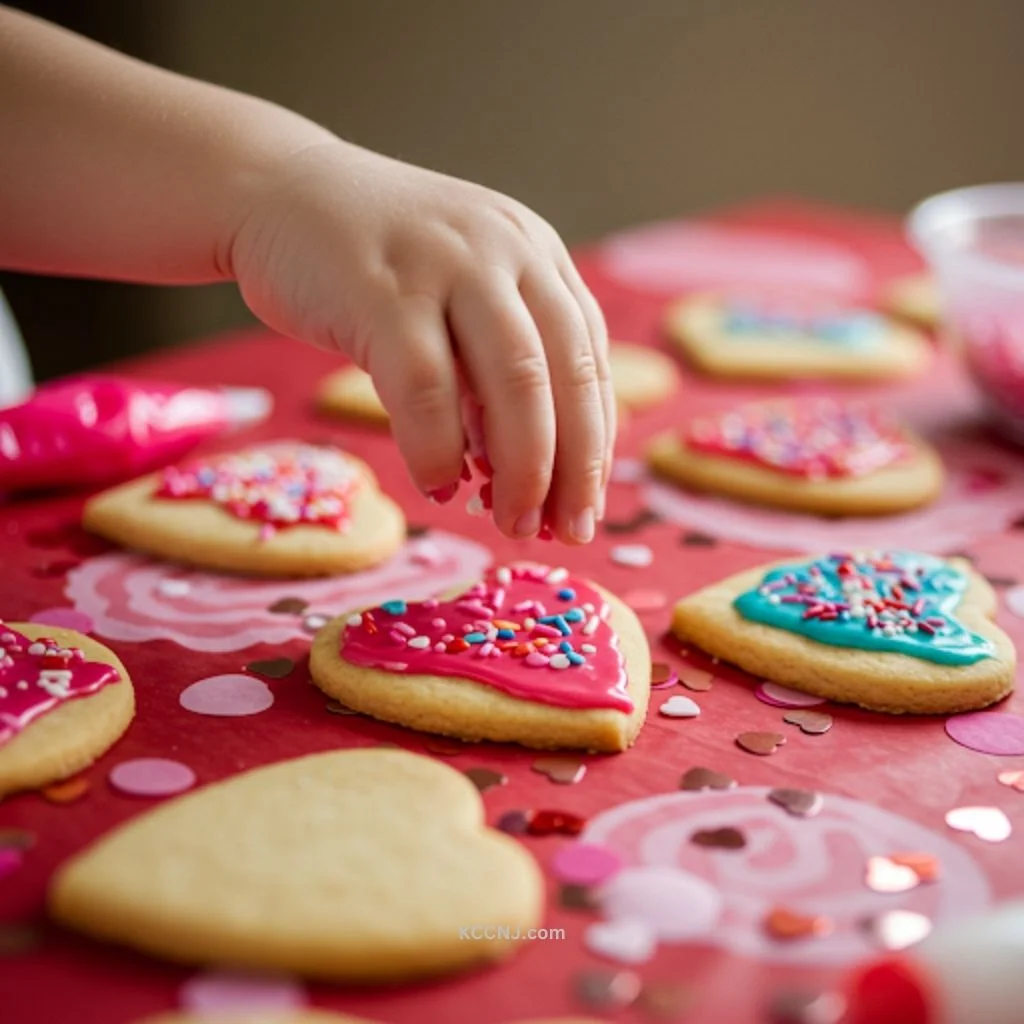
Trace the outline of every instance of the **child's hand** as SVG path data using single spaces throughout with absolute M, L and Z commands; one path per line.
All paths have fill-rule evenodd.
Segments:
M 347 353 L 370 374 L 390 415 L 394 436 L 420 489 L 444 499 L 453 495 L 463 465 L 464 440 L 459 397 L 460 371 L 483 406 L 488 453 L 494 469 L 493 512 L 498 528 L 510 536 L 532 537 L 546 520 L 560 540 L 588 542 L 601 515 L 616 428 L 603 317 L 553 228 L 523 205 L 485 188 L 393 161 L 339 142 L 324 142 L 299 153 L 259 184 L 254 202 L 231 247 L 231 269 L 251 310 L 275 330 Z

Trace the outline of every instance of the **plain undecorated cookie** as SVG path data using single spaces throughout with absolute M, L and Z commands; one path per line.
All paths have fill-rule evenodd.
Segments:
M 885 291 L 884 302 L 887 309 L 891 314 L 926 330 L 933 330 L 938 327 L 941 321 L 941 299 L 937 283 L 931 275 L 924 273 L 899 278 L 890 283 Z
M 1001 699 L 1013 690 L 1016 660 L 1013 643 L 995 623 L 996 599 L 993 589 L 966 560 L 953 558 L 946 562 L 967 576 L 969 585 L 956 611 L 956 618 L 972 631 L 993 643 L 996 656 L 965 665 L 944 665 L 909 655 L 834 646 L 743 617 L 733 605 L 737 597 L 758 587 L 767 571 L 798 563 L 794 558 L 743 572 L 697 591 L 675 605 L 671 630 L 680 639 L 741 668 L 753 675 L 832 700 L 890 713 L 944 714 L 983 708 Z
M 852 347 L 816 341 L 799 332 L 743 337 L 728 334 L 725 328 L 727 298 L 713 294 L 698 294 L 673 303 L 665 315 L 665 329 L 670 339 L 694 366 L 708 374 L 725 378 L 768 380 L 806 379 L 871 380 L 897 379 L 916 375 L 926 369 L 931 359 L 931 348 L 926 338 L 910 326 L 895 322 L 888 322 L 878 345 Z
M 648 449 L 647 460 L 652 469 L 661 476 L 690 489 L 716 494 L 755 504 L 829 516 L 877 516 L 899 513 L 930 504 L 941 492 L 944 481 L 943 463 L 933 448 L 910 431 L 904 431 L 911 453 L 899 462 L 860 476 L 818 479 L 801 477 L 752 462 L 696 450 L 676 431 L 656 437 Z
M 644 722 L 650 691 L 650 654 L 646 636 L 635 614 L 615 596 L 595 587 L 610 605 L 608 623 L 617 636 L 624 662 L 633 709 L 560 707 L 510 695 L 491 685 L 462 677 L 395 672 L 349 663 L 340 656 L 341 639 L 350 615 L 341 615 L 327 624 L 315 637 L 311 652 L 310 669 L 315 684 L 328 695 L 361 713 L 419 730 L 452 736 L 468 741 L 485 740 L 517 743 L 539 749 L 567 748 L 609 752 L 623 751 L 632 744 Z
M 30 639 L 50 638 L 65 647 L 76 647 L 82 650 L 89 661 L 104 663 L 117 669 L 121 679 L 106 684 L 96 692 L 65 700 L 40 716 L 0 746 L 0 797 L 16 791 L 36 789 L 69 777 L 84 769 L 109 749 L 124 733 L 133 718 L 135 705 L 134 690 L 127 671 L 118 657 L 105 646 L 77 632 L 52 626 L 29 623 L 7 623 L 10 628 Z
M 321 381 L 317 395 L 317 404 L 322 412 L 386 428 L 390 421 L 388 413 L 381 402 L 370 375 L 356 366 L 350 365 L 333 372 Z
M 52 880 L 48 902 L 55 919 L 86 934 L 178 961 L 293 973 L 314 978 L 358 982 L 398 980 L 446 973 L 507 956 L 538 923 L 543 909 L 543 881 L 533 858 L 515 839 L 486 827 L 481 797 L 467 776 L 433 759 L 398 750 L 370 749 L 316 754 L 254 770 L 175 799 L 116 828 L 64 865 Z M 492 937 L 465 938 L 460 930 L 477 927 Z
M 263 539 L 259 520 L 240 518 L 214 502 L 201 498 L 166 498 L 156 495 L 163 477 L 157 472 L 100 493 L 86 503 L 83 513 L 83 527 L 122 546 L 167 559 L 211 569 L 261 576 L 309 577 L 351 573 L 377 566 L 396 553 L 405 540 L 405 518 L 399 507 L 379 489 L 375 476 L 365 463 L 346 453 L 345 458 L 354 465 L 363 480 L 351 500 L 351 521 L 344 533 L 324 524 L 300 524 L 283 527 Z M 269 445 L 261 447 L 274 449 L 287 446 Z

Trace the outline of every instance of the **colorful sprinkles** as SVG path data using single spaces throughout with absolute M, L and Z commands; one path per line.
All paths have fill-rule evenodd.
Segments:
M 350 527 L 350 501 L 360 485 L 362 478 L 357 466 L 338 449 L 308 445 L 294 445 L 250 449 L 208 461 L 167 468 L 163 474 L 156 496 L 171 499 L 206 499 L 222 507 L 238 518 L 262 522 L 261 539 L 269 539 L 278 529 L 303 524 L 321 525 L 343 533 Z
M 865 405 L 821 398 L 784 400 L 750 403 L 716 417 L 702 417 L 691 422 L 684 434 L 685 444 L 692 450 L 758 464 L 779 472 L 810 479 L 847 478 L 865 476 L 905 459 L 913 450 L 901 428 L 885 411 Z
M 885 320 L 877 314 L 864 309 L 800 308 L 791 302 L 735 299 L 725 305 L 722 314 L 722 326 L 727 335 L 753 340 L 802 339 L 814 342 L 857 347 L 878 342 L 884 334 Z

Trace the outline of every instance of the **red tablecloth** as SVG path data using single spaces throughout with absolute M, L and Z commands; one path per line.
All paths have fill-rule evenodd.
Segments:
M 745 785 L 813 788 L 896 813 L 965 853 L 975 888 L 947 877 L 951 903 L 937 917 L 984 900 L 985 882 L 999 899 L 1020 890 L 1018 836 L 994 845 L 948 830 L 943 815 L 955 805 L 981 804 L 1001 806 L 1024 836 L 1024 795 L 997 783 L 996 771 L 1024 763 L 968 751 L 947 738 L 941 720 L 890 718 L 831 707 L 836 724 L 825 736 L 805 735 L 781 721 L 782 711 L 755 698 L 755 681 L 692 652 L 686 660 L 666 634 L 668 607 L 641 614 L 657 659 L 711 670 L 717 676 L 711 691 L 692 694 L 704 711 L 695 721 L 659 717 L 657 707 L 672 691 L 656 691 L 647 724 L 634 749 L 622 756 L 585 758 L 590 770 L 576 786 L 558 786 L 529 768 L 536 755 L 509 747 L 474 746 L 448 761 L 455 767 L 491 766 L 510 780 L 484 796 L 490 822 L 516 808 L 560 808 L 588 816 L 647 795 L 676 792 L 681 773 L 697 764 L 726 772 Z M 139 712 L 127 735 L 87 773 L 92 789 L 79 801 L 60 807 L 31 792 L 0 803 L 0 826 L 28 829 L 38 838 L 20 867 L 0 879 L 0 925 L 41 919 L 45 887 L 54 867 L 95 837 L 155 803 L 119 794 L 106 780 L 112 766 L 130 757 L 163 756 L 186 762 L 204 783 L 306 752 L 391 742 L 424 752 L 425 737 L 359 717 L 332 716 L 307 678 L 304 638 L 231 650 L 195 650 L 164 638 L 139 642 L 106 637 L 98 622 L 96 631 L 127 664 L 137 688 Z M 776 558 L 777 548 L 794 548 L 792 520 L 717 517 L 716 507 L 658 508 L 680 521 L 635 518 L 645 502 L 659 503 L 643 482 L 612 485 L 607 526 L 585 551 L 508 542 L 455 505 L 434 508 L 415 493 L 387 435 L 319 418 L 310 400 L 317 380 L 337 362 L 330 355 L 252 330 L 155 355 L 121 367 L 125 372 L 202 384 L 261 385 L 274 391 L 273 420 L 229 442 L 297 437 L 338 442 L 369 462 L 415 525 L 467 537 L 489 547 L 495 559 L 554 559 L 622 594 L 642 588 L 674 598 L 734 571 Z M 657 322 L 666 297 L 681 288 L 736 282 L 749 285 L 794 280 L 852 299 L 874 300 L 882 282 L 919 266 L 891 221 L 785 203 L 758 205 L 699 224 L 659 226 L 579 252 L 579 264 L 604 307 L 613 337 L 659 345 Z M 779 988 L 826 986 L 837 978 L 838 962 L 812 964 L 817 955 L 787 952 L 788 965 L 765 960 L 763 938 L 739 955 L 740 939 L 662 946 L 652 961 L 632 969 L 617 966 L 586 951 L 582 936 L 598 915 L 559 906 L 551 877 L 546 925 L 565 929 L 565 940 L 533 943 L 503 966 L 391 991 L 309 985 L 311 1003 L 390 1022 L 477 1021 L 486 1024 L 585 1012 L 573 989 L 581 971 L 633 970 L 647 983 L 687 984 L 695 1002 L 685 1019 L 700 1024 L 754 1024 Z M 107 948 L 46 925 L 38 949 L 0 960 L 0 1019 L 11 1024 L 124 1024 L 176 1004 L 178 988 L 196 972 Z M 18 501 L 0 507 L 0 616 L 19 621 L 45 608 L 69 606 L 68 580 L 102 554 L 66 528 L 77 522 L 82 496 Z M 925 546 L 963 548 L 1007 591 L 1024 565 L 1024 534 L 1014 531 L 1018 457 L 959 427 L 961 480 L 978 512 L 966 518 L 954 509 L 909 531 Z M 298 661 L 290 676 L 269 682 L 277 702 L 265 713 L 238 719 L 201 717 L 179 706 L 179 692 L 199 678 L 243 670 L 254 659 L 284 655 Z M 719 385 L 686 373 L 681 394 L 660 409 L 634 417 L 621 440 L 620 455 L 635 457 L 650 434 L 694 412 L 716 408 L 765 389 Z M 970 417 L 972 398 L 948 362 L 941 360 L 929 378 L 912 384 L 859 390 L 925 419 Z M 765 729 L 786 734 L 786 745 L 771 757 L 755 757 L 735 747 L 738 732 Z M 608 551 L 617 543 L 645 543 L 655 551 L 655 564 L 643 570 L 613 564 Z M 566 838 L 526 838 L 525 842 L 545 868 Z M 628 1022 L 657 1019 L 639 1003 L 610 1017 Z M 1003 605 L 999 621 L 1020 643 L 1024 627 Z M 718 881 L 726 899 L 746 882 L 735 873 Z M 780 883 L 777 902 L 792 904 L 796 896 Z

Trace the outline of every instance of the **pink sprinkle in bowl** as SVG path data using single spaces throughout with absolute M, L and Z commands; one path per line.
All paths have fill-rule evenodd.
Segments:
M 969 187 L 939 194 L 920 203 L 906 221 L 910 238 L 928 262 L 938 284 L 945 333 L 962 351 L 969 371 L 984 396 L 992 420 L 1009 438 L 1024 445 L 1024 182 Z

